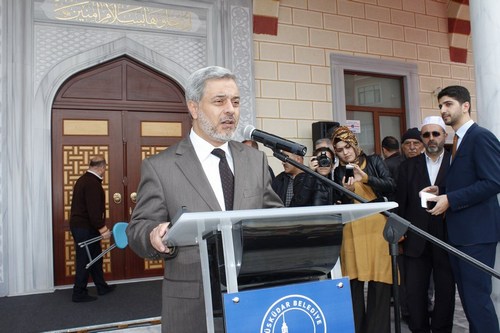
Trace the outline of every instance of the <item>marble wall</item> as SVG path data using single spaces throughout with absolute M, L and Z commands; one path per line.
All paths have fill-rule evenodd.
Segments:
M 244 101 L 240 129 L 255 121 L 252 42 L 252 0 L 218 0 L 190 1 L 188 6 L 179 7 L 177 1 L 163 0 L 151 2 L 145 1 L 110 0 L 106 2 L 116 9 L 113 15 L 105 14 L 100 6 L 105 1 L 90 1 L 86 9 L 77 4 L 63 8 L 54 0 L 40 0 L 26 1 L 2 0 L 2 25 L 0 62 L 2 66 L 0 105 L 1 118 L 0 167 L 0 213 L 0 296 L 51 291 L 53 287 L 51 152 L 51 113 L 52 101 L 60 85 L 75 73 L 116 57 L 126 54 L 171 77 L 183 86 L 191 72 L 206 65 L 220 65 L 232 69 L 238 77 Z M 157 8 L 171 16 L 167 19 L 147 17 L 145 13 L 153 13 Z M 120 10 L 141 7 L 135 16 L 119 16 Z M 2 82 L 10 82 L 7 88 Z M 3 33 L 7 26 L 9 34 Z
M 500 76 L 500 67 L 498 64 L 500 57 L 500 44 L 493 40 L 491 36 L 500 36 L 495 32 L 500 32 L 500 27 L 497 18 L 500 13 L 500 2 L 493 0 L 486 0 L 482 1 L 472 1 L 470 4 L 470 11 L 472 31 L 475 71 L 476 69 L 476 82 L 477 106 L 472 105 L 473 109 L 479 110 L 478 115 L 478 124 L 489 129 L 498 137 L 500 137 L 500 118 L 498 111 L 498 106 L 500 103 L 500 86 L 498 79 Z M 493 278 L 493 286 L 492 297 L 500 322 L 500 280 Z M 494 268 L 498 273 L 500 270 L 500 246 L 497 246 L 497 254 Z M 500 206 L 500 192 L 497 196 Z
M 5 134 L 4 127 L 5 107 L 4 109 L 5 94 L 3 89 L 5 74 L 5 61 L 4 63 L 5 50 L 4 41 L 5 29 L 4 0 L 0 4 L 0 72 L 1 70 L 0 79 L 0 157 L 0 189 L 3 189 L 4 179 L 3 165 L 2 161 L 5 161 L 3 147 L 5 142 L 4 138 Z M 5 279 L 5 273 L 7 268 L 6 257 L 6 244 L 3 239 L 6 231 L 4 216 L 4 195 L 0 195 L 0 295 L 7 295 L 7 285 Z
M 500 118 L 498 115 L 498 106 L 500 103 L 500 86 L 497 81 L 500 76 L 500 44 L 491 36 L 499 36 L 496 32 L 500 32 L 500 26 L 497 18 L 500 13 L 500 2 L 493 0 L 485 0 L 483 1 L 471 1 L 470 6 L 471 25 L 472 31 L 473 47 L 477 100 L 477 106 L 472 105 L 473 110 L 478 110 L 478 124 L 487 128 L 500 138 Z

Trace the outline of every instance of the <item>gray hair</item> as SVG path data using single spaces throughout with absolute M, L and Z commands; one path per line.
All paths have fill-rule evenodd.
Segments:
M 101 167 L 106 165 L 106 161 L 103 155 L 98 155 L 93 157 L 90 160 L 89 167 Z
M 330 138 L 319 138 L 321 139 L 317 139 L 314 144 L 314 148 L 316 149 L 316 147 L 321 145 L 322 144 L 326 144 L 324 145 L 332 150 L 333 150 L 333 147 L 332 142 Z
M 214 79 L 233 79 L 236 83 L 236 76 L 229 70 L 225 68 L 217 66 L 209 66 L 198 70 L 191 74 L 188 80 L 185 93 L 186 102 L 192 101 L 198 103 L 199 103 L 203 96 L 205 87 L 206 81 Z

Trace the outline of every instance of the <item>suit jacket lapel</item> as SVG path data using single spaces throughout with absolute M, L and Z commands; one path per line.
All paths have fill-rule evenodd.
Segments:
M 438 174 L 436 178 L 435 185 L 444 184 L 445 182 L 447 172 L 450 165 L 451 153 L 445 150 L 444 154 Z
M 239 209 L 241 206 L 245 185 L 245 175 L 243 174 L 248 168 L 252 161 L 250 161 L 247 155 L 243 153 L 242 147 L 235 145 L 233 141 L 229 141 L 229 146 L 233 158 L 235 178 L 234 189 L 234 196 L 233 209 Z
M 416 168 L 418 175 L 416 179 L 418 179 L 422 180 L 423 184 L 420 184 L 425 187 L 431 185 L 426 163 L 426 157 L 424 153 L 423 153 L 418 156 L 413 158 L 417 158 L 416 164 Z
M 467 142 L 468 138 L 470 137 L 469 135 L 478 125 L 475 123 L 473 123 L 466 132 L 461 141 L 459 146 L 457 150 L 457 155 L 458 153 L 465 142 Z
M 464 144 L 466 145 L 468 140 L 470 136 L 469 134 L 478 126 L 476 123 L 473 123 L 466 132 L 462 139 L 461 140 L 460 145 L 459 145 L 455 154 L 455 158 L 452 162 L 451 160 L 450 169 L 455 164 L 454 162 L 459 156 L 461 151 L 463 151 Z
M 190 182 L 193 187 L 198 193 L 203 201 L 205 201 L 212 211 L 220 211 L 221 208 L 203 169 L 190 140 L 187 138 L 182 140 L 178 146 L 176 152 L 177 157 L 176 164 L 185 176 L 187 181 Z

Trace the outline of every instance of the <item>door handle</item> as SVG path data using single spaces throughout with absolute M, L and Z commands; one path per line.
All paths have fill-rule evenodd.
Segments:
M 137 201 L 137 194 L 138 193 L 134 192 L 130 194 L 130 198 L 133 204 L 134 202 L 134 205 Z
M 113 196 L 113 200 L 115 204 L 120 204 L 122 200 L 122 197 L 120 193 L 114 193 Z

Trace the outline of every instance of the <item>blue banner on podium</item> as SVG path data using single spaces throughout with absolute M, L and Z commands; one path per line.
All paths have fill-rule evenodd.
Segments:
M 354 328 L 351 297 L 349 280 L 345 278 L 319 281 L 246 291 L 224 295 L 224 312 L 226 328 L 226 333 L 286 333 L 290 332 L 311 333 L 323 333 L 332 332 L 349 333 L 354 332 Z

